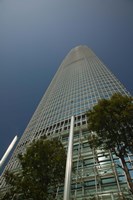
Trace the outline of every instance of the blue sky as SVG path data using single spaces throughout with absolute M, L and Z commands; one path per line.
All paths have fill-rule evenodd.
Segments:
M 104 63 L 117 77 L 133 95 L 133 80 L 132 76 L 133 72 L 133 0 L 50 0 L 0 0 L 0 159 L 16 133 L 21 136 L 47 87 L 60 64 L 68 52 L 74 47 L 81 44 L 89 46 Z

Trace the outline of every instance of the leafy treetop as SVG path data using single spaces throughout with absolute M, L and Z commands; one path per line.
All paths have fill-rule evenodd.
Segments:
M 124 96 L 118 93 L 119 94 L 115 94 L 109 99 L 105 99 L 99 100 L 98 104 L 93 107 L 93 110 L 88 111 L 87 115 L 88 119 L 88 129 L 93 132 L 95 132 L 93 135 L 93 140 L 95 137 L 95 146 L 101 146 L 101 145 L 106 149 L 112 149 L 116 151 L 116 154 L 123 153 L 121 154 L 126 155 L 128 150 L 129 151 L 133 151 L 133 98 L 128 96 Z M 98 136 L 98 140 L 96 139 Z
M 10 186 L 9 189 L 5 195 L 2 200 L 11 200 L 9 199 L 19 200 L 23 199 L 24 200 L 37 200 L 35 199 L 43 200 L 47 200 L 54 199 L 55 195 L 55 188 L 60 184 L 64 182 L 65 171 L 66 157 L 65 149 L 64 148 L 60 141 L 56 139 L 51 140 L 47 140 L 39 139 L 38 141 L 34 141 L 27 149 L 25 154 L 24 155 L 20 155 L 18 156 L 20 164 L 22 168 L 23 169 L 15 173 L 7 171 L 5 174 L 6 183 Z

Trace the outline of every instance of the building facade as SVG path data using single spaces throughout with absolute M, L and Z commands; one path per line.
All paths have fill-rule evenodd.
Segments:
M 117 164 L 121 165 L 121 161 L 109 152 L 104 152 L 98 149 L 95 156 L 87 141 L 88 132 L 87 127 L 87 121 L 85 113 L 97 103 L 99 99 L 106 98 L 110 98 L 114 93 L 118 92 L 124 95 L 130 95 L 129 93 L 121 83 L 88 47 L 84 46 L 78 46 L 70 51 L 61 64 L 58 70 L 44 95 L 24 132 L 5 170 L 18 170 L 20 167 L 17 158 L 18 153 L 23 153 L 29 143 L 40 138 L 41 136 L 45 135 L 51 138 L 55 137 L 59 138 L 67 149 L 68 138 L 69 134 L 71 116 L 75 116 L 73 152 L 73 164 L 74 172 L 72 175 L 71 195 L 73 199 L 81 200 L 82 199 L 110 199 L 112 200 L 119 199 L 123 193 L 127 199 L 133 199 L 129 193 L 128 184 L 123 170 Z M 126 160 L 132 176 L 133 170 L 131 163 L 133 160 L 133 155 L 129 155 Z M 60 186 L 57 190 L 56 195 L 56 199 L 63 199 L 63 186 Z M 1 189 L 5 187 L 5 182 L 3 177 L 1 177 Z

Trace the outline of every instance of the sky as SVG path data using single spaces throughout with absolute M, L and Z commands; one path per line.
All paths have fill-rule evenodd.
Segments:
M 16 134 L 20 137 L 23 133 L 28 123 L 38 104 L 59 66 L 64 58 L 71 49 L 79 45 L 86 45 L 92 49 L 95 53 L 103 62 L 117 77 L 124 85 L 133 96 L 133 9 L 133 0 L 48 0 L 0 0 L 0 160 L 8 146 Z

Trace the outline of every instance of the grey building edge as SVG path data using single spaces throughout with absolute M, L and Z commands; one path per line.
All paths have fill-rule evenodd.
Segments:
M 93 51 L 86 46 L 81 45 L 72 49 L 64 59 L 54 77 L 39 104 L 31 119 L 20 140 L 11 158 L 4 171 L 8 169 L 13 171 L 20 170 L 20 166 L 17 159 L 18 153 L 24 153 L 26 148 L 34 139 L 38 140 L 41 136 L 46 135 L 50 138 L 56 137 L 61 140 L 67 151 L 68 138 L 70 126 L 70 120 L 71 116 L 75 115 L 73 151 L 73 165 L 75 172 L 72 176 L 71 195 L 71 199 L 75 199 L 79 200 L 84 199 L 91 199 L 92 197 L 96 197 L 96 199 L 112 199 L 110 200 L 120 199 L 122 194 L 124 194 L 126 199 L 133 199 L 130 193 L 124 172 L 118 165 L 122 163 L 117 157 L 109 152 L 104 152 L 99 150 L 95 153 L 91 150 L 87 141 L 88 133 L 85 112 L 90 109 L 102 98 L 110 98 L 111 95 L 118 92 L 124 95 L 130 95 L 126 89 L 107 67 L 103 64 Z M 129 154 L 126 160 L 132 177 L 133 177 L 133 167 L 131 163 L 133 160 L 133 155 Z M 63 199 L 63 186 L 60 186 L 56 192 L 56 199 Z M 0 182 L 1 191 L 5 191 L 6 187 L 4 179 L 2 174 Z

